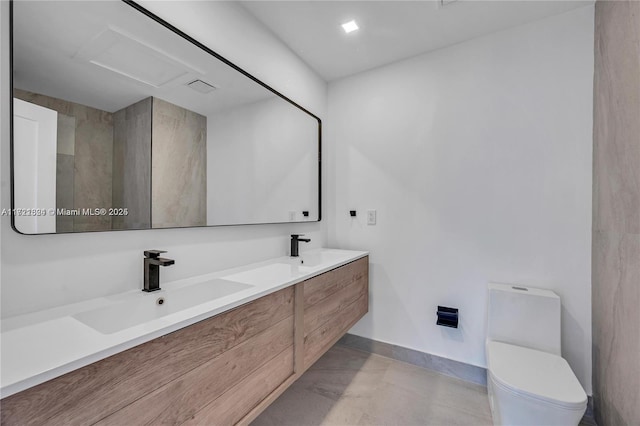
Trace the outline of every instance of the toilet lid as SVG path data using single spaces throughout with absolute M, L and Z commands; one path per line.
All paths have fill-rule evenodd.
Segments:
M 495 381 L 511 390 L 511 391 L 567 408 L 579 408 L 586 404 L 587 398 L 586 394 L 567 362 L 562 357 L 549 353 L 505 343 L 489 341 L 487 345 L 488 367 L 491 376 Z

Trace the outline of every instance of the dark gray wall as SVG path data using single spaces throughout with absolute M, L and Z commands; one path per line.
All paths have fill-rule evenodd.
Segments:
M 113 173 L 113 207 L 118 208 L 127 208 L 129 214 L 122 216 L 113 216 L 113 229 L 147 229 L 151 227 L 151 168 L 152 98 L 149 97 L 114 113 Z
M 206 209 L 206 187 L 207 163 L 206 148 L 207 120 L 204 116 L 157 98 L 153 98 L 152 151 L 152 228 L 198 226 L 205 226 L 207 218 Z

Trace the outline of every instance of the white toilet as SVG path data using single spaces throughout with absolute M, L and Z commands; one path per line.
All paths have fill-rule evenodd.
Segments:
M 486 346 L 487 364 L 487 384 L 494 425 L 569 426 L 578 425 L 586 409 L 587 395 L 568 364 L 561 356 L 561 343 L 560 326 L 561 304 L 559 296 L 549 290 L 502 284 L 489 283 L 488 322 Z

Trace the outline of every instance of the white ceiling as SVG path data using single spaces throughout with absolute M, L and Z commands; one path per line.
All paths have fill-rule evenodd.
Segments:
M 13 73 L 15 87 L 111 112 L 121 109 L 149 96 L 154 96 L 204 115 L 208 115 L 220 110 L 273 98 L 274 94 L 126 4 L 118 1 L 90 2 L 86 1 L 68 2 L 46 2 L 23 1 L 14 3 L 13 28 L 14 32 Z M 195 91 L 187 85 L 198 78 L 218 88 L 206 95 Z
M 593 4 L 593 1 L 500 1 L 460 0 L 440 8 L 435 0 L 414 1 L 241 1 L 242 5 L 273 32 L 324 79 L 330 81 L 429 51 L 568 11 L 580 7 Z M 361 29 L 346 35 L 340 25 L 354 18 Z

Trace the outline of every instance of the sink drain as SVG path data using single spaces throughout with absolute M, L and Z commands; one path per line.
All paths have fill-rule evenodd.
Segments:
M 165 301 L 164 297 L 161 297 L 157 299 L 156 302 L 157 305 L 163 305 Z

